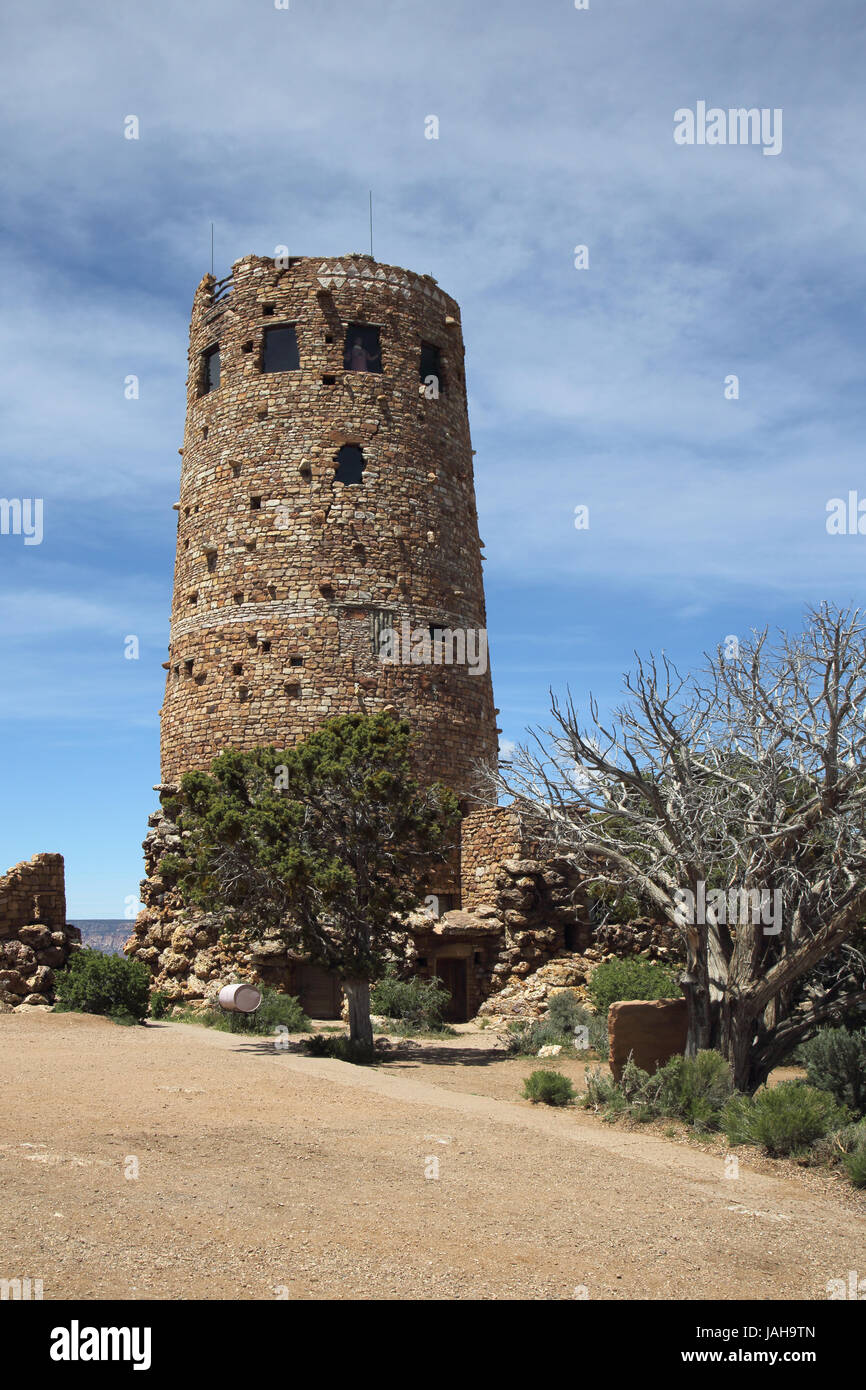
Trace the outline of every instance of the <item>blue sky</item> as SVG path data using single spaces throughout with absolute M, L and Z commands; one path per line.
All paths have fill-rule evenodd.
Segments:
M 0 365 L 3 452 L 0 497 L 44 498 L 43 544 L 0 534 L 1 728 L 0 869 L 41 849 L 65 853 L 70 917 L 122 917 L 142 874 L 140 845 L 158 778 L 158 726 L 170 602 L 190 303 L 209 261 L 212 220 L 218 277 L 246 252 L 336 255 L 368 249 L 367 190 L 374 189 L 376 259 L 432 274 L 462 307 L 494 686 L 506 741 L 546 715 L 549 685 L 614 703 L 634 651 L 665 650 L 686 668 L 725 637 L 767 624 L 798 628 L 806 603 L 861 600 L 866 535 L 828 536 L 826 501 L 855 489 L 864 496 L 864 167 L 866 11 L 860 0 L 725 0 L 591 0 L 588 12 L 566 1 L 289 0 L 121 3 L 5 0 L 1 100 L 6 177 Z M 783 110 L 783 151 L 768 158 L 758 146 L 677 146 L 673 113 L 698 103 Z M 140 377 L 140 400 L 124 400 L 126 375 Z M 576 505 L 590 506 L 589 530 L 574 529 Z M 140 140 L 124 139 L 124 117 L 139 117 Z M 124 659 L 126 635 L 139 636 L 140 660 Z M 574 268 L 574 246 L 589 247 L 589 269 Z M 727 375 L 739 376 L 739 400 L 724 399 Z M 426 116 L 439 117 L 439 140 L 425 139 Z

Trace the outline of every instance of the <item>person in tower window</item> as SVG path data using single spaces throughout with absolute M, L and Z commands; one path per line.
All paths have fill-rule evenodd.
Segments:
M 345 365 L 350 371 L 367 372 L 374 370 L 374 364 L 381 359 L 381 352 L 371 353 L 364 348 L 361 335 L 355 337 L 354 342 L 345 355 Z

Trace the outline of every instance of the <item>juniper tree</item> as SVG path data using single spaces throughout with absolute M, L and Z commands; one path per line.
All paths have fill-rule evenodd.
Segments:
M 677 929 L 687 962 L 682 979 L 689 1015 L 688 1054 L 717 1047 L 730 1061 L 737 1086 L 753 1090 L 793 1047 L 825 1023 L 866 1006 L 865 958 L 855 944 L 866 914 L 866 627 L 861 611 L 825 605 L 808 611 L 805 631 L 771 641 L 766 630 L 754 633 L 733 652 L 720 648 L 695 675 L 681 676 L 668 658 L 640 660 L 625 680 L 626 700 L 606 719 L 590 696 L 588 722 L 583 723 L 571 695 L 552 699 L 553 726 L 535 732 L 498 774 L 498 791 L 510 793 L 545 845 L 578 864 L 601 899 L 630 893 Z M 779 915 L 756 910 L 761 894 L 778 895 Z
M 269 929 L 290 948 L 339 977 L 347 997 L 351 1039 L 372 1045 L 369 985 L 383 974 L 389 959 L 405 957 L 410 939 L 404 915 L 419 905 L 432 867 L 449 853 L 458 812 L 455 795 L 440 786 L 422 788 L 410 771 L 410 725 L 383 712 L 372 716 L 353 714 L 332 719 L 291 750 L 262 748 L 249 752 L 225 751 L 213 761 L 210 772 L 186 773 L 171 809 L 181 830 L 183 852 L 163 858 L 161 873 L 176 883 L 183 900 L 225 913 L 228 931 L 246 940 Z

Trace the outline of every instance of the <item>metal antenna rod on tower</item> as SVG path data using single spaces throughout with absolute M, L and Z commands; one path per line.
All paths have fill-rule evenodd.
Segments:
M 214 276 L 214 225 L 212 221 L 211 226 L 211 275 Z
M 372 200 L 372 189 L 369 192 L 369 212 L 370 234 L 370 253 L 372 259 L 373 257 L 373 223 Z

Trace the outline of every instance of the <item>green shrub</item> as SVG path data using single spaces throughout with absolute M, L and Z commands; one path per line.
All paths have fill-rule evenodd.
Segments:
M 639 1102 L 647 1107 L 653 1115 L 681 1119 L 698 1129 L 714 1129 L 719 1127 L 722 1111 L 733 1091 L 733 1083 L 729 1064 L 721 1054 L 712 1050 L 705 1050 L 692 1057 L 678 1055 L 671 1058 L 651 1076 L 647 1077 L 638 1097 Z
M 854 1186 L 858 1188 L 866 1188 L 866 1143 L 845 1157 L 843 1163 L 849 1178 Z
M 597 1110 L 604 1110 L 612 1104 L 619 1109 L 625 1108 L 625 1099 L 611 1076 L 598 1068 L 592 1068 L 586 1071 L 584 1082 L 586 1090 L 578 1097 L 578 1102 L 582 1107 Z M 622 1106 L 618 1105 L 622 1100 Z
M 602 962 L 593 971 L 587 987 L 589 997 L 599 1014 L 605 1014 L 612 1003 L 624 1000 L 674 999 L 681 996 L 681 990 L 672 972 L 663 966 L 640 957 L 628 959 L 616 959 Z
M 346 1034 L 334 1035 L 315 1034 L 303 1040 L 303 1048 L 313 1057 L 329 1057 L 359 1065 L 369 1065 L 381 1060 L 374 1047 L 352 1040 Z
M 566 1049 L 582 1052 L 588 1049 L 578 1045 L 574 1029 L 580 1026 L 586 1027 L 588 1034 L 588 1048 L 603 1058 L 607 1058 L 609 1045 L 606 1016 L 597 1015 L 577 1004 L 566 1016 L 573 1021 L 572 1027 L 561 1028 L 556 1016 L 530 1022 L 523 1020 L 510 1024 L 506 1043 L 507 1051 L 513 1055 L 536 1056 L 542 1046 L 559 1045 Z
M 145 963 L 118 956 L 105 954 L 91 948 L 81 948 L 71 956 L 66 969 L 56 975 L 56 989 L 59 1011 L 76 1011 L 112 1017 L 118 1021 L 142 1021 L 147 1014 L 150 1000 L 151 972 Z
M 255 1022 L 255 1031 L 259 1033 L 274 1033 L 278 1028 L 293 1032 L 310 1031 L 310 1020 L 303 1011 L 298 997 L 272 990 L 264 990 L 261 1006 L 252 1017 Z
M 171 1006 L 171 1000 L 168 994 L 162 990 L 155 990 L 150 997 L 149 1015 L 155 1020 L 163 1019 Z
M 829 1093 L 816 1089 L 802 1080 L 784 1081 L 774 1088 L 761 1089 L 753 1097 L 735 1096 L 728 1101 L 722 1115 L 722 1123 L 731 1145 L 746 1143 L 759 1145 L 770 1155 L 776 1157 L 802 1154 L 813 1143 L 844 1123 L 848 1113 L 837 1104 Z
M 843 1126 L 814 1141 L 808 1155 L 810 1163 L 825 1166 L 834 1166 L 843 1162 L 846 1156 L 854 1152 L 858 1147 L 866 1147 L 866 1120 Z
M 561 990 L 549 997 L 547 1011 L 547 1021 L 562 1034 L 573 1034 L 575 1028 L 584 1023 L 587 1012 L 569 990 Z
M 866 1115 L 866 1028 L 854 1033 L 843 1028 L 825 1028 L 800 1047 L 799 1053 L 807 1072 L 807 1079 L 810 1084 L 833 1095 L 838 1103 L 844 1105 L 856 1116 Z
M 572 1103 L 574 1099 L 574 1090 L 571 1080 L 560 1073 L 550 1070 L 536 1070 L 525 1080 L 522 1095 L 533 1103 L 543 1103 L 555 1106 L 564 1106 Z
M 220 1031 L 261 1035 L 272 1035 L 278 1032 L 297 1032 L 310 1030 L 310 1022 L 303 1010 L 297 997 L 257 986 L 262 995 L 262 1002 L 255 1012 L 248 1014 L 237 1011 L 226 1011 L 216 1002 L 209 1008 L 192 1016 L 191 1021 L 199 1021 Z
M 624 1066 L 619 1084 L 597 1069 L 588 1072 L 585 1079 L 586 1090 L 579 1100 L 585 1107 L 603 1111 L 606 1119 L 613 1119 L 624 1113 L 643 1122 L 662 1117 L 682 1120 L 698 1129 L 715 1129 L 719 1127 L 723 1109 L 733 1090 L 730 1066 L 719 1053 L 707 1050 L 692 1057 L 675 1056 L 652 1075 L 639 1068 L 630 1057 Z
M 434 977 L 427 979 L 415 976 L 409 979 L 401 979 L 392 969 L 383 977 L 372 985 L 370 1000 L 371 1012 L 401 1021 L 421 1030 L 436 1032 L 443 1027 L 442 1016 L 450 1000 L 450 992 L 441 979 Z

